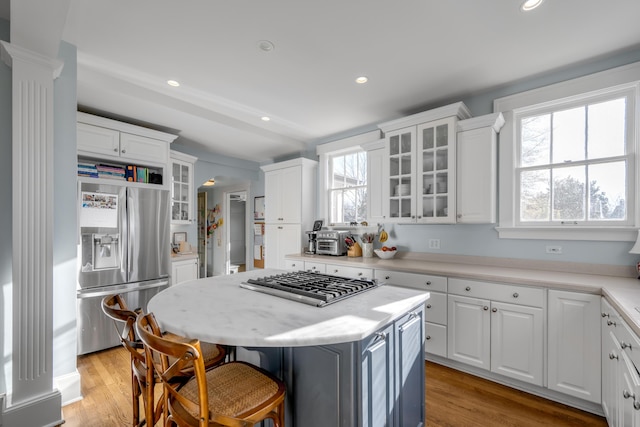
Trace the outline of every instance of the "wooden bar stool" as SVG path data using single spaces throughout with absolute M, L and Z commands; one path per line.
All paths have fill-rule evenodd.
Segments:
M 159 419 L 163 412 L 162 401 L 155 405 L 154 392 L 154 386 L 157 378 L 147 379 L 148 372 L 144 347 L 141 341 L 137 338 L 134 327 L 137 316 L 141 313 L 140 309 L 130 310 L 121 295 L 111 295 L 102 299 L 102 310 L 109 317 L 114 320 L 115 327 L 123 346 L 129 351 L 131 359 L 131 373 L 132 407 L 133 413 L 132 426 L 137 427 L 144 425 L 153 426 Z M 204 343 L 202 345 L 204 368 L 209 369 L 225 361 L 227 353 L 225 348 L 216 344 Z M 179 374 L 175 376 L 174 381 L 185 382 L 194 375 L 194 369 L 192 364 L 186 364 Z M 169 340 L 176 341 L 188 341 L 183 337 L 165 332 L 164 337 Z M 144 408 L 144 418 L 140 419 L 140 397 L 142 397 Z M 122 324 L 122 330 L 118 326 Z
M 157 374 L 163 384 L 165 404 L 169 411 L 165 426 L 211 427 L 216 426 L 243 427 L 251 426 L 266 419 L 271 419 L 275 427 L 284 427 L 284 408 L 285 386 L 283 382 L 260 368 L 244 362 L 230 362 L 219 365 L 205 372 L 200 341 L 178 342 L 169 340 L 163 337 L 152 313 L 144 315 L 139 315 L 136 322 L 136 333 L 144 344 L 147 361 L 153 361 L 148 367 L 147 379 Z M 182 385 L 177 384 L 173 380 L 189 363 L 193 366 L 196 375 Z

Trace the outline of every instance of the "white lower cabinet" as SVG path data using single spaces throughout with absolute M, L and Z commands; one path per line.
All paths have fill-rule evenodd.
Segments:
M 197 257 L 192 259 L 182 260 L 176 260 L 172 261 L 172 269 L 171 284 L 175 285 L 186 281 L 198 279 L 198 261 Z
M 285 259 L 285 255 L 290 254 L 298 254 L 301 250 L 301 241 L 302 229 L 300 224 L 265 224 L 265 231 L 264 243 L 265 251 L 265 268 L 287 269 Z M 303 261 L 298 261 L 303 265 Z
M 640 349 L 640 340 L 630 329 L 606 300 L 602 297 L 601 306 L 602 350 L 602 407 L 609 426 L 614 427 L 640 427 L 640 377 L 637 369 Z
M 373 277 L 373 269 L 369 268 L 355 267 L 340 265 L 331 264 L 327 264 L 325 273 L 327 274 L 345 277 L 351 278 L 372 279 Z
M 601 403 L 601 374 L 600 295 L 553 290 L 548 291 L 548 388 L 576 397 L 599 404 Z
M 457 279 L 449 279 L 447 336 L 448 350 L 448 358 L 515 379 L 539 386 L 543 386 L 544 350 L 544 306 L 542 302 L 543 289 L 480 282 Z M 490 295 L 492 299 L 475 298 L 480 293 Z M 518 305 L 504 300 L 518 300 Z M 464 293 L 472 296 L 458 295 Z

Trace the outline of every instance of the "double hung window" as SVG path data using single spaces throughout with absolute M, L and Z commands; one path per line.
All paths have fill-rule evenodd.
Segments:
M 366 219 L 367 211 L 367 153 L 361 149 L 357 149 L 328 156 L 328 196 L 330 223 L 335 224 L 347 224 L 355 222 L 360 223 Z

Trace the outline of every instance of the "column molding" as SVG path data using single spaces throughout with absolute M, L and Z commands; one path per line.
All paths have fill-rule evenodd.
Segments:
M 23 425 L 55 425 L 61 421 L 61 394 L 53 388 L 53 145 L 53 81 L 61 72 L 64 63 L 0 40 L 0 55 L 3 61 L 12 68 L 12 287 L 13 293 L 12 308 L 13 334 L 11 391 L 10 404 L 4 414 L 4 419 L 8 426 L 13 426 L 12 420 Z

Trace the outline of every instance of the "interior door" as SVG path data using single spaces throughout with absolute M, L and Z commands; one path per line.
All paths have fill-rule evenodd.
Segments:
M 198 232 L 198 253 L 200 269 L 199 273 L 199 277 L 203 278 L 207 277 L 207 244 L 206 231 L 207 193 L 205 192 L 198 192 L 197 204 Z

